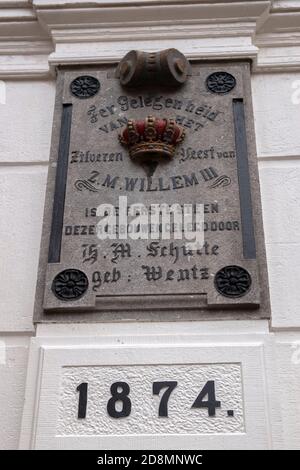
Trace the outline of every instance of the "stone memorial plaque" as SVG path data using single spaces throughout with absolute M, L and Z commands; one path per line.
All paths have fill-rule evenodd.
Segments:
M 148 318 L 160 312 L 159 318 L 206 318 L 269 317 L 268 287 L 250 89 L 250 64 L 246 62 L 224 63 L 189 63 L 173 50 L 158 54 L 131 53 L 118 66 L 112 65 L 58 70 L 57 93 L 36 302 L 36 321 L 81 320 L 104 320 L 118 318 Z M 187 226 L 191 237 L 187 239 Z

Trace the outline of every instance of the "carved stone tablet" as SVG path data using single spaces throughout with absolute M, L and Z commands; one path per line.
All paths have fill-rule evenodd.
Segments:
M 246 62 L 224 63 L 192 63 L 190 67 L 172 50 L 176 61 L 169 66 L 179 74 L 185 69 L 185 79 L 177 85 L 168 86 L 167 80 L 156 80 L 154 60 L 150 54 L 145 61 L 149 68 L 146 82 L 135 77 L 137 86 L 124 86 L 130 64 L 64 69 L 58 71 L 57 92 L 36 299 L 35 321 L 95 321 L 129 319 L 165 319 L 250 318 L 269 317 L 268 286 L 250 90 L 250 64 Z M 200 228 L 193 221 L 189 229 L 205 232 L 202 245 L 192 249 L 184 235 L 184 226 L 177 228 L 171 212 L 169 222 L 170 239 L 162 237 L 164 219 L 159 218 L 156 227 L 151 216 L 156 211 L 161 218 L 162 205 L 169 209 L 173 204 L 184 212 L 184 207 L 189 207 L 191 218 L 201 209 L 204 218 Z M 139 210 L 133 209 L 133 204 L 141 204 Z M 156 70 L 164 68 L 162 62 Z

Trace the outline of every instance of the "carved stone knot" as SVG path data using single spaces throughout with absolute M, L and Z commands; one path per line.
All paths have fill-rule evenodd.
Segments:
M 125 87 L 135 87 L 146 84 L 155 84 L 171 86 L 179 86 L 185 83 L 191 73 L 191 67 L 188 61 L 184 55 L 176 49 L 169 49 L 158 52 L 148 53 L 146 52 L 133 50 L 126 54 L 120 62 L 115 75 L 120 79 L 121 85 Z

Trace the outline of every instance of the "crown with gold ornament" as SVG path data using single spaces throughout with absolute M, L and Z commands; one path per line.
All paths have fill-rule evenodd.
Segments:
M 129 120 L 125 129 L 119 137 L 120 143 L 128 148 L 131 159 L 157 159 L 161 157 L 166 157 L 170 159 L 174 157 L 176 146 L 182 142 L 185 136 L 185 131 L 172 119 L 164 119 L 156 118 L 152 116 L 148 116 L 145 120 Z

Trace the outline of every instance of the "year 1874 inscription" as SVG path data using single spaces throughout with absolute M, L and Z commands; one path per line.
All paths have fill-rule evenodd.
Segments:
M 186 63 L 180 60 L 174 61 L 179 78 L 185 74 L 184 79 L 177 81 L 153 64 L 153 78 L 149 79 L 149 67 L 154 59 L 149 56 L 138 75 L 130 78 L 132 61 L 123 61 L 119 67 L 103 66 L 59 71 L 48 183 L 47 190 L 36 304 L 36 317 L 39 321 L 62 316 L 81 318 L 92 313 L 94 319 L 101 319 L 102 312 L 133 311 L 193 311 L 202 316 L 249 315 L 255 318 L 269 315 L 267 280 L 250 90 L 250 65 L 246 63 Z

